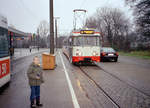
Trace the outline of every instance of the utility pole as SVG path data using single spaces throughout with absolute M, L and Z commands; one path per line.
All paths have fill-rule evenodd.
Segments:
M 39 27 L 37 30 L 37 44 L 38 50 L 39 52 L 39 46 L 40 48 L 39 43 L 39 37 L 40 39 L 39 31 Z
M 56 45 L 55 43 L 56 47 L 55 47 L 57 51 L 57 44 L 58 40 L 57 42 L 58 38 L 58 28 L 57 23 L 57 19 L 59 19 L 59 17 L 55 17 L 55 38 L 56 40 L 55 41 Z
M 51 0 L 49 1 L 50 5 L 49 3 L 50 9 L 50 54 L 54 54 L 54 22 L 52 21 L 54 21 L 53 8 L 53 0 Z

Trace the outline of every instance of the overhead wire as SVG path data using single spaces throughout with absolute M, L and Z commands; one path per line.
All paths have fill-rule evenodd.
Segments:
M 80 8 L 83 8 L 84 5 L 87 0 L 83 0 L 80 6 Z
M 38 21 L 39 21 L 37 15 L 35 15 L 35 13 L 31 11 L 29 7 L 27 7 L 23 1 L 24 0 L 18 0 L 21 4 L 26 12 L 31 16 L 33 17 L 31 18 L 33 18 Z

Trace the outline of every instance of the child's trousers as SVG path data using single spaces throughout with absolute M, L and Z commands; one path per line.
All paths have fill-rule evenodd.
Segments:
M 30 100 L 33 101 L 36 99 L 39 99 L 40 97 L 40 86 L 30 86 L 31 90 Z

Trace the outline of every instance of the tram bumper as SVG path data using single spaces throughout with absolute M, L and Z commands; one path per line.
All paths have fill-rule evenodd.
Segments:
M 100 62 L 100 56 L 86 56 L 88 57 L 80 56 L 76 57 L 78 56 L 74 56 L 73 58 L 72 56 L 72 61 L 75 62 L 94 62 L 92 61 Z

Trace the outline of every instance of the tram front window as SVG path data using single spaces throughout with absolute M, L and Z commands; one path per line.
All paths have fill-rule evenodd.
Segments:
M 8 31 L 5 29 L 1 27 L 0 28 L 0 57 L 3 57 L 8 56 L 9 52 L 8 47 L 8 36 L 7 38 L 8 34 L 7 36 Z
M 86 36 L 84 37 L 74 37 L 73 41 L 73 45 L 76 46 L 99 46 L 100 44 L 100 38 L 97 36 L 92 37 L 94 36 Z

